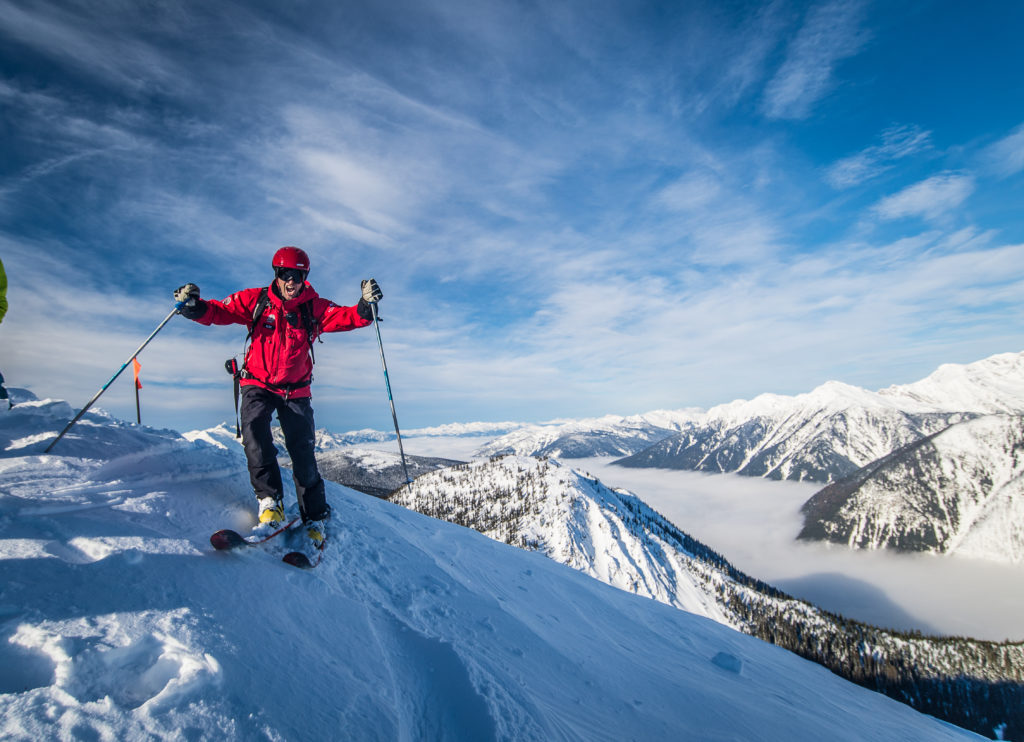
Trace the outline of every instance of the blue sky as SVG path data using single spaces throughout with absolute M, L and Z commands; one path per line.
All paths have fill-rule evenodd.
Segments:
M 1024 91 L 1024 4 L 995 2 L 495 2 L 29 2 L 0 0 L 0 257 L 8 270 L 10 311 L 0 330 L 0 366 L 10 384 L 81 406 L 170 311 L 172 289 L 191 280 L 210 298 L 270 282 L 269 259 L 279 245 L 298 244 L 313 257 L 312 285 L 343 305 L 357 301 L 360 278 L 374 276 L 382 286 L 383 338 L 400 421 L 407 428 L 462 421 L 539 420 L 711 405 L 768 392 L 798 394 L 832 378 L 873 389 L 919 379 L 944 362 L 964 363 L 1024 347 Z M 205 328 L 176 317 L 142 355 L 144 423 L 185 429 L 208 427 L 233 416 L 230 385 L 221 362 L 242 349 L 243 329 Z M 375 335 L 366 330 L 328 337 L 317 349 L 314 395 L 318 424 L 337 430 L 391 427 Z M 100 405 L 125 418 L 135 414 L 128 375 L 105 394 Z

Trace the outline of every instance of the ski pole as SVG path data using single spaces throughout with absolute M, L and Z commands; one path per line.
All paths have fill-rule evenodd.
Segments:
M 68 424 L 51 444 L 45 449 L 45 453 L 49 453 L 64 436 L 91 407 L 113 382 L 139 354 L 157 334 L 184 305 L 184 302 L 177 302 L 175 307 L 160 324 L 128 359 L 124 363 L 120 368 L 100 389 Z
M 370 304 L 379 345 L 384 377 L 401 456 L 403 470 L 407 484 L 413 482 L 409 476 L 407 466 L 394 403 L 390 385 L 377 314 L 377 302 L 371 302 Z

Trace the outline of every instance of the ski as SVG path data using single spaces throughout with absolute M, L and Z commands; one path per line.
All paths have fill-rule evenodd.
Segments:
M 258 546 L 291 529 L 299 520 L 298 516 L 278 529 L 268 535 L 256 539 L 246 538 L 234 530 L 228 529 L 219 530 L 210 536 L 211 545 L 218 551 L 229 550 L 245 546 Z
M 309 557 L 303 552 L 299 551 L 293 551 L 286 554 L 282 557 L 282 561 L 293 566 L 303 569 L 313 569 L 321 563 L 326 539 L 322 545 L 316 549 L 317 552 L 315 561 L 311 561 Z

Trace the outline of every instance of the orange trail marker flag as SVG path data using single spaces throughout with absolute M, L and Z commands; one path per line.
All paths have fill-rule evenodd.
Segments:
M 135 386 L 135 391 L 137 415 L 137 423 L 141 425 L 141 419 L 140 398 L 139 391 L 142 387 L 142 386 L 139 376 L 141 365 L 136 358 L 132 358 Z

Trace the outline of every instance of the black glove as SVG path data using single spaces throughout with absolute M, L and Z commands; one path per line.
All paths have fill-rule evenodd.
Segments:
M 177 289 L 174 293 L 174 298 L 176 302 L 182 303 L 182 307 L 178 310 L 181 315 L 188 319 L 195 320 L 201 318 L 206 312 L 207 307 L 205 302 L 200 297 L 200 290 L 198 286 L 192 283 L 187 283 Z

